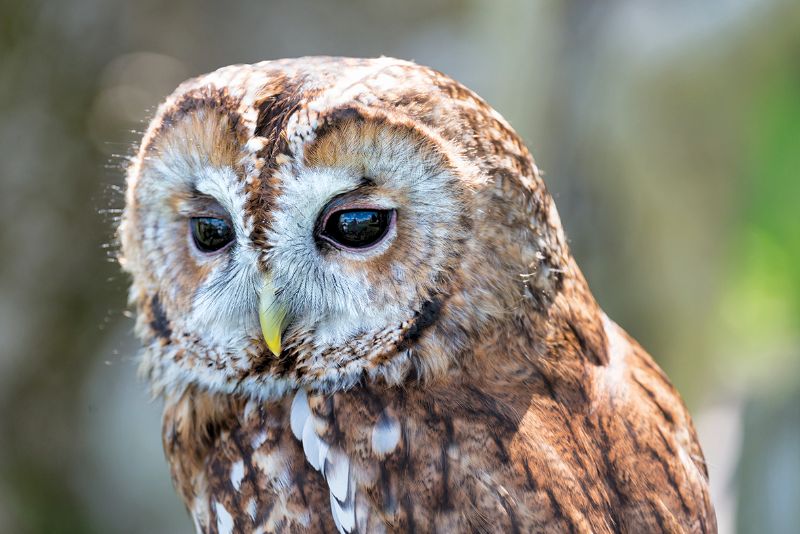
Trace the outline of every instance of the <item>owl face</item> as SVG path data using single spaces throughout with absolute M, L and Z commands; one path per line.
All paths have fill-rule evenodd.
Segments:
M 269 398 L 301 384 L 324 390 L 344 389 L 366 379 L 396 383 L 412 372 L 424 377 L 453 364 L 459 353 L 459 338 L 509 313 L 528 290 L 528 281 L 514 276 L 540 264 L 550 235 L 539 230 L 538 241 L 508 234 L 507 223 L 527 207 L 505 203 L 502 181 L 485 167 L 516 164 L 491 154 L 476 162 L 475 143 L 482 121 L 496 129 L 502 120 L 474 95 L 438 73 L 397 60 L 305 59 L 228 68 L 182 85 L 159 109 L 130 168 L 125 211 L 119 231 L 123 265 L 133 276 L 131 299 L 138 309 L 137 329 L 146 346 L 143 368 L 157 387 L 193 383 L 228 392 L 239 390 Z M 496 252 L 511 245 L 511 258 Z

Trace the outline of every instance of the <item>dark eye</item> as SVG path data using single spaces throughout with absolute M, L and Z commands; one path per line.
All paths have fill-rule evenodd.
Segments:
M 321 236 L 334 244 L 344 248 L 357 249 L 367 248 L 379 242 L 386 234 L 394 217 L 394 210 L 366 209 L 339 210 L 327 216 Z
M 211 252 L 216 251 L 222 248 L 233 240 L 234 234 L 229 222 L 222 218 L 206 217 L 195 217 L 191 219 L 191 229 L 193 239 L 198 249 L 204 252 Z

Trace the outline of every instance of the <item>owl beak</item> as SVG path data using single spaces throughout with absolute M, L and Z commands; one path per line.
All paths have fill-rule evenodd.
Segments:
M 275 293 L 275 288 L 271 277 L 267 277 L 260 294 L 259 307 L 259 316 L 263 337 L 270 351 L 277 357 L 281 354 L 281 338 L 287 312 L 285 307 L 277 300 Z

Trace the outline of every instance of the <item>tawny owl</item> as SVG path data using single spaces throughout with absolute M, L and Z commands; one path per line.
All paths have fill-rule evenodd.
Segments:
M 122 267 L 132 275 L 131 301 L 137 309 L 137 331 L 145 345 L 141 369 L 165 402 L 163 441 L 175 485 L 200 532 L 696 532 L 715 531 L 704 460 L 691 420 L 675 389 L 646 352 L 600 310 L 568 249 L 556 208 L 527 149 L 505 120 L 476 94 L 437 71 L 393 59 L 304 58 L 228 67 L 183 83 L 159 108 L 128 171 L 125 209 L 119 231 Z

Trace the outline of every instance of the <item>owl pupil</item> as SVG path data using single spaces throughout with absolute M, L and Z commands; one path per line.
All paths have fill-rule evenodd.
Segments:
M 391 220 L 392 210 L 353 209 L 338 211 L 329 216 L 322 235 L 335 244 L 350 248 L 365 248 L 378 242 L 385 235 Z
M 212 252 L 220 249 L 233 240 L 233 231 L 229 223 L 225 219 L 210 217 L 196 217 L 191 219 L 191 226 L 193 239 L 198 249 L 204 252 Z

